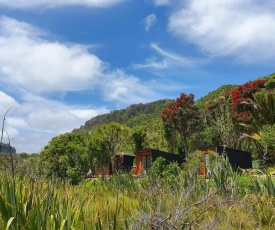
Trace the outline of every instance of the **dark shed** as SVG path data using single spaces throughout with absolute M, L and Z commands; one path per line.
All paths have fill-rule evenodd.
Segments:
M 113 173 L 120 172 L 131 171 L 132 165 L 133 167 L 133 162 L 135 158 L 135 156 L 124 154 L 117 154 L 114 160 L 114 168 L 115 172 Z
M 176 163 L 182 164 L 184 160 L 183 159 L 180 155 L 170 153 L 162 151 L 152 149 L 148 149 L 146 150 L 142 150 L 137 152 L 137 173 L 140 174 L 147 174 L 148 170 L 151 166 L 154 161 L 159 157 L 166 159 L 167 163 L 178 162 Z
M 215 147 L 211 147 L 203 148 L 199 149 L 204 152 L 211 151 L 217 152 L 220 155 L 224 155 L 228 157 L 229 162 L 233 168 L 234 169 L 236 170 L 238 168 L 247 169 L 252 168 L 252 160 L 251 153 L 244 151 L 226 147 L 221 146 L 217 146 Z

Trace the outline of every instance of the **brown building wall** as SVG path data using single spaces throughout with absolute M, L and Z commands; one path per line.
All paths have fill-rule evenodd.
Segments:
M 140 176 L 142 173 L 142 156 L 148 156 L 152 155 L 152 151 L 150 150 L 147 150 L 143 151 L 139 151 L 137 155 L 137 162 L 136 160 L 137 168 L 137 172 Z

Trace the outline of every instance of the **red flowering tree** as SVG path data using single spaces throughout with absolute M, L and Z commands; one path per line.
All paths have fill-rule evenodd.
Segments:
M 263 79 L 261 80 L 257 80 L 250 82 L 248 82 L 242 85 L 239 85 L 236 90 L 232 91 L 230 94 L 232 104 L 231 109 L 232 118 L 238 121 L 243 121 L 245 122 L 250 120 L 251 118 L 251 113 L 252 111 L 250 106 L 248 106 L 246 102 L 250 100 L 253 100 L 253 96 L 255 93 L 264 89 L 264 85 L 267 81 Z
M 161 113 L 161 118 L 165 128 L 171 130 L 175 130 L 183 139 L 184 149 L 187 154 L 188 148 L 188 139 L 192 134 L 198 130 L 200 122 L 200 114 L 198 109 L 195 105 L 194 100 L 194 95 L 192 94 L 189 95 L 182 93 L 179 98 L 177 98 L 175 102 L 171 102 Z

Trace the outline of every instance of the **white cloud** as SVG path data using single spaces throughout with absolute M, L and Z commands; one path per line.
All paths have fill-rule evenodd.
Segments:
M 2 17 L 0 21 L 0 74 L 2 75 L 0 82 L 7 84 L 15 84 L 19 87 L 23 88 L 28 91 L 37 93 L 50 92 L 58 92 L 84 90 L 96 84 L 99 80 L 105 65 L 100 59 L 88 52 L 87 48 L 77 45 L 67 45 L 56 42 L 50 42 L 41 38 L 42 34 L 39 30 L 25 23 L 19 22 L 10 18 Z
M 155 43 L 151 43 L 150 47 L 155 51 L 156 51 L 159 56 L 161 56 L 161 58 L 157 58 L 155 57 L 147 59 L 145 64 L 135 64 L 134 63 L 133 68 L 138 69 L 146 68 L 155 69 L 168 69 L 172 67 L 188 68 L 196 66 L 197 66 L 202 63 L 201 62 L 200 60 L 196 60 L 191 58 L 186 58 L 169 51 L 165 50 Z
M 8 113 L 5 124 L 5 128 L 13 142 L 11 144 L 16 148 L 18 152 L 27 152 L 31 153 L 40 151 L 48 142 L 53 137 L 65 132 L 69 132 L 75 128 L 77 128 L 84 124 L 88 120 L 97 115 L 109 112 L 109 110 L 103 107 L 96 108 L 92 108 L 77 106 L 72 106 L 66 105 L 60 102 L 40 98 L 35 100 L 22 102 L 15 107 Z M 5 143 L 7 140 L 7 136 L 5 133 L 4 139 Z
M 139 79 L 133 76 L 126 75 L 125 73 L 120 70 L 117 70 L 104 79 L 102 83 L 102 87 L 104 91 L 105 100 L 110 101 L 114 100 L 124 104 L 128 104 L 148 102 L 154 100 L 159 96 L 155 91 L 149 84 L 145 85 L 141 83 Z
M 81 5 L 91 7 L 108 7 L 119 3 L 125 0 L 37 0 L 33 1 L 27 0 L 0 0 L 0 5 L 9 7 L 14 8 L 26 8 L 47 7 L 51 7 L 49 8 L 70 5 Z
M 96 109 L 88 109 L 82 108 L 84 109 L 73 109 L 69 111 L 69 112 L 82 119 L 86 121 L 92 118 L 93 117 L 97 116 L 99 114 L 104 114 L 109 112 L 109 110 L 105 108 L 99 108 L 95 110 Z
M 72 106 L 66 105 L 60 102 L 41 98 L 39 99 L 24 103 L 21 107 L 22 111 L 24 111 L 26 121 L 30 127 L 35 130 L 40 131 L 59 134 L 70 131 L 74 128 L 78 128 L 87 120 L 103 112 L 108 112 L 108 110 L 104 108 L 95 108 L 95 109 L 77 106 Z M 83 113 L 87 113 L 89 110 L 91 116 L 83 116 Z
M 4 113 L 8 111 L 11 107 L 14 107 L 18 105 L 18 103 L 14 98 L 2 91 L 0 91 L 0 114 L 3 115 L 4 115 Z
M 152 26 L 157 22 L 157 18 L 155 14 L 151 14 L 147 16 L 144 21 L 145 23 L 145 30 L 148 31 L 149 31 Z
M 152 69 L 150 68 L 155 69 L 164 69 L 168 68 L 168 63 L 166 59 L 165 59 L 158 61 L 157 58 L 153 57 L 154 58 L 150 58 L 146 59 L 146 63 L 144 64 L 134 64 L 133 67 L 135 69 L 145 69 L 147 68 Z
M 171 4 L 171 0 L 153 0 L 154 4 L 157 6 L 167 6 Z
M 0 83 L 7 86 L 18 89 L 23 95 L 24 100 L 34 100 L 39 99 L 40 95 L 46 96 L 49 93 L 65 93 L 69 91 L 76 91 L 91 90 L 96 87 L 101 92 L 107 95 L 108 100 L 113 100 L 121 102 L 126 102 L 125 98 L 118 96 L 122 94 L 124 89 L 127 93 L 128 97 L 132 98 L 131 101 L 137 102 L 141 97 L 132 90 L 133 87 L 146 88 L 136 77 L 127 75 L 121 71 L 110 72 L 107 68 L 107 64 L 102 61 L 94 55 L 89 53 L 87 48 L 77 45 L 70 45 L 62 44 L 57 42 L 53 43 L 41 38 L 46 36 L 43 31 L 37 29 L 26 23 L 17 21 L 11 18 L 3 17 L 0 21 L 0 76 L 1 74 Z M 106 91 L 106 86 L 111 84 L 115 85 L 108 90 L 116 90 L 110 94 L 114 95 L 109 98 L 109 91 Z M 111 82 L 105 81 L 111 78 Z
M 173 53 L 165 50 L 159 47 L 160 46 L 155 43 L 152 43 L 151 46 L 154 50 L 158 52 L 159 54 L 165 58 L 170 60 L 174 63 L 175 63 L 186 66 L 191 66 L 194 61 L 191 59 L 185 58 L 176 54 Z
M 9 126 L 13 127 L 22 128 L 26 128 L 28 127 L 28 123 L 21 117 L 15 117 L 17 116 L 9 117 L 9 114 L 7 117 L 7 121 L 6 121 L 9 125 Z
M 183 7 L 172 14 L 169 23 L 169 30 L 180 37 L 198 45 L 205 51 L 217 56 L 224 56 L 233 55 L 242 60 L 249 61 L 259 61 L 274 60 L 275 54 L 275 26 L 275 16 L 274 12 L 275 6 L 274 1 L 268 0 L 264 2 L 253 0 L 237 1 L 239 0 L 211 0 L 207 1 L 195 0 L 182 1 Z

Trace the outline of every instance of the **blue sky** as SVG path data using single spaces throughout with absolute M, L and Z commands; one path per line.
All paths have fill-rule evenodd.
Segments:
M 134 103 L 145 103 L 166 98 L 174 99 L 182 93 L 194 93 L 196 100 L 224 84 L 242 84 L 250 80 L 275 72 L 275 2 L 271 0 L 262 1 L 254 0 L 212 0 L 206 1 L 194 0 L 37 0 L 0 0 L 0 117 L 11 107 L 7 117 L 5 128 L 10 137 L 12 145 L 20 152 L 39 152 L 52 137 L 79 127 L 92 117 L 118 109 L 125 108 Z M 3 140 L 7 141 L 7 134 Z

